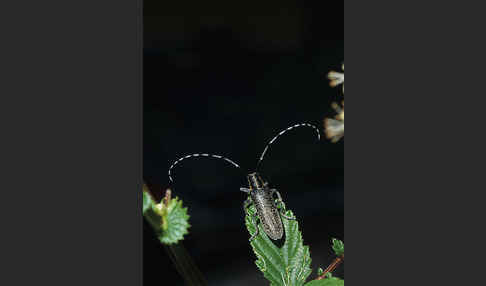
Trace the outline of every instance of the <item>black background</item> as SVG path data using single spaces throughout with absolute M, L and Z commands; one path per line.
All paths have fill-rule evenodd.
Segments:
M 242 205 L 245 195 L 237 190 L 246 184 L 245 175 L 252 171 L 267 142 L 283 129 L 293 124 L 306 122 L 316 125 L 322 131 L 323 117 L 334 115 L 329 103 L 343 99 L 339 88 L 330 88 L 325 76 L 329 70 L 339 70 L 344 58 L 344 19 L 343 2 L 301 1 L 230 2 L 216 1 L 209 2 L 181 1 L 176 3 L 145 0 L 144 5 L 144 96 L 143 158 L 144 178 L 158 199 L 168 185 L 167 171 L 170 165 L 181 156 L 194 153 L 210 153 L 226 156 L 238 163 L 243 169 L 237 169 L 223 161 L 211 159 L 188 159 L 174 169 L 173 193 L 181 198 L 189 209 L 191 228 L 183 243 L 211 285 L 268 285 L 254 263 L 255 257 L 248 243 L 249 234 L 244 227 Z M 325 268 L 333 259 L 330 237 L 344 238 L 344 141 L 333 144 L 324 139 L 317 142 L 315 131 L 306 127 L 288 132 L 271 146 L 259 171 L 281 193 L 286 204 L 298 217 L 305 244 L 310 245 L 313 273 L 319 267 Z M 159 285 L 163 281 L 176 285 L 182 284 L 182 280 L 148 226 L 144 222 L 144 285 Z M 344 264 L 334 274 L 344 278 Z

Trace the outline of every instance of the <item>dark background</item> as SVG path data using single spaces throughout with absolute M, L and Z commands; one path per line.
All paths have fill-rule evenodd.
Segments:
M 223 161 L 212 159 L 190 159 L 177 166 L 172 174 L 175 182 L 172 186 L 174 194 L 180 197 L 189 209 L 191 228 L 183 243 L 211 285 L 269 285 L 254 264 L 255 257 L 248 242 L 249 234 L 244 226 L 242 204 L 246 196 L 237 190 L 246 184 L 245 174 L 252 171 L 267 142 L 283 129 L 293 124 L 305 122 L 318 126 L 322 132 L 323 117 L 333 115 L 330 105 L 331 101 L 341 100 L 340 89 L 331 89 L 325 76 L 329 70 L 339 70 L 344 57 L 344 19 L 343 2 L 303 1 L 181 1 L 175 2 L 144 0 L 144 103 L 143 158 L 144 178 L 158 199 L 168 185 L 167 171 L 170 165 L 181 156 L 194 153 L 210 153 L 226 156 L 238 163 L 243 169 L 237 169 Z M 289 131 L 271 146 L 259 171 L 281 193 L 286 204 L 298 217 L 305 244 L 310 246 L 314 278 L 317 267 L 325 268 L 334 258 L 329 243 L 331 237 L 344 238 L 344 141 L 334 144 L 326 140 L 317 141 L 315 131 L 307 127 Z M 144 223 L 144 285 L 182 285 L 182 281 L 163 248 L 154 236 L 148 225 Z M 344 264 L 334 274 L 344 278 Z

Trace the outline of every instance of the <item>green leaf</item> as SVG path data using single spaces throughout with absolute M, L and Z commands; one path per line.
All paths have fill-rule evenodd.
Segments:
M 337 256 L 340 256 L 344 254 L 344 243 L 340 240 L 333 238 L 332 241 L 332 247 L 334 251 Z
M 146 189 L 144 187 L 143 196 L 143 215 L 152 227 L 158 238 L 163 244 L 173 244 L 183 239 L 183 236 L 188 233 L 188 229 L 190 226 L 188 222 L 189 216 L 187 213 L 187 208 L 182 208 L 182 201 L 177 198 L 177 197 L 170 200 L 166 206 L 163 201 L 157 204 L 155 202 Z
M 317 271 L 317 276 L 321 276 L 322 275 L 324 270 L 323 269 L 319 267 Z
M 332 278 L 327 278 L 319 280 L 313 280 L 305 284 L 305 286 L 344 286 L 344 280 L 341 279 L 336 277 L 330 277 Z
M 159 238 L 162 243 L 169 244 L 177 243 L 180 240 L 182 240 L 184 235 L 188 233 L 189 224 L 188 222 L 189 216 L 187 213 L 187 208 L 182 208 L 182 201 L 175 198 L 170 200 L 167 207 L 167 212 L 165 216 L 163 216 L 162 233 Z
M 155 204 L 152 199 L 152 198 L 147 191 L 144 191 L 143 194 L 143 212 L 144 214 Z
M 302 286 L 311 272 L 310 265 L 311 261 L 309 247 L 303 245 L 302 235 L 298 227 L 298 222 L 295 220 L 289 220 L 282 217 L 282 221 L 285 229 L 285 241 L 282 247 L 278 248 L 266 235 L 261 225 L 259 225 L 259 234 L 250 244 L 257 258 L 255 262 L 258 268 L 262 271 L 265 278 L 270 281 L 271 286 Z M 254 205 L 251 205 L 248 209 L 249 215 L 245 216 L 245 224 L 251 236 L 256 232 L 256 226 L 251 218 L 256 212 Z M 294 217 L 292 211 L 288 210 L 284 213 L 290 217 Z
M 157 233 L 161 232 L 162 222 L 162 216 L 158 209 L 157 209 L 155 201 L 153 199 L 149 193 L 144 188 L 143 197 L 143 214 L 148 223 L 150 224 L 156 233 Z

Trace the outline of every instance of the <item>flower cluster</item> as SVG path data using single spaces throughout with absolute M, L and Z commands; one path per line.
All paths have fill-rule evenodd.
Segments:
M 341 106 L 335 102 L 332 103 L 332 108 L 336 111 L 337 115 L 333 118 L 324 118 L 324 125 L 326 137 L 334 143 L 339 141 L 344 135 L 344 99 L 341 104 Z M 344 62 L 342 66 L 343 73 L 332 71 L 328 73 L 328 78 L 330 81 L 330 86 L 335 87 L 342 84 L 343 88 L 342 90 L 344 95 Z

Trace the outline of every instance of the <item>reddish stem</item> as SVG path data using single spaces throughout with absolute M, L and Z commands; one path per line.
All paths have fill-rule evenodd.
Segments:
M 323 272 L 323 274 L 319 276 L 316 280 L 320 280 L 325 278 L 326 274 L 335 270 L 339 264 L 344 261 L 344 254 L 342 254 L 342 255 L 336 258 L 335 259 Z

